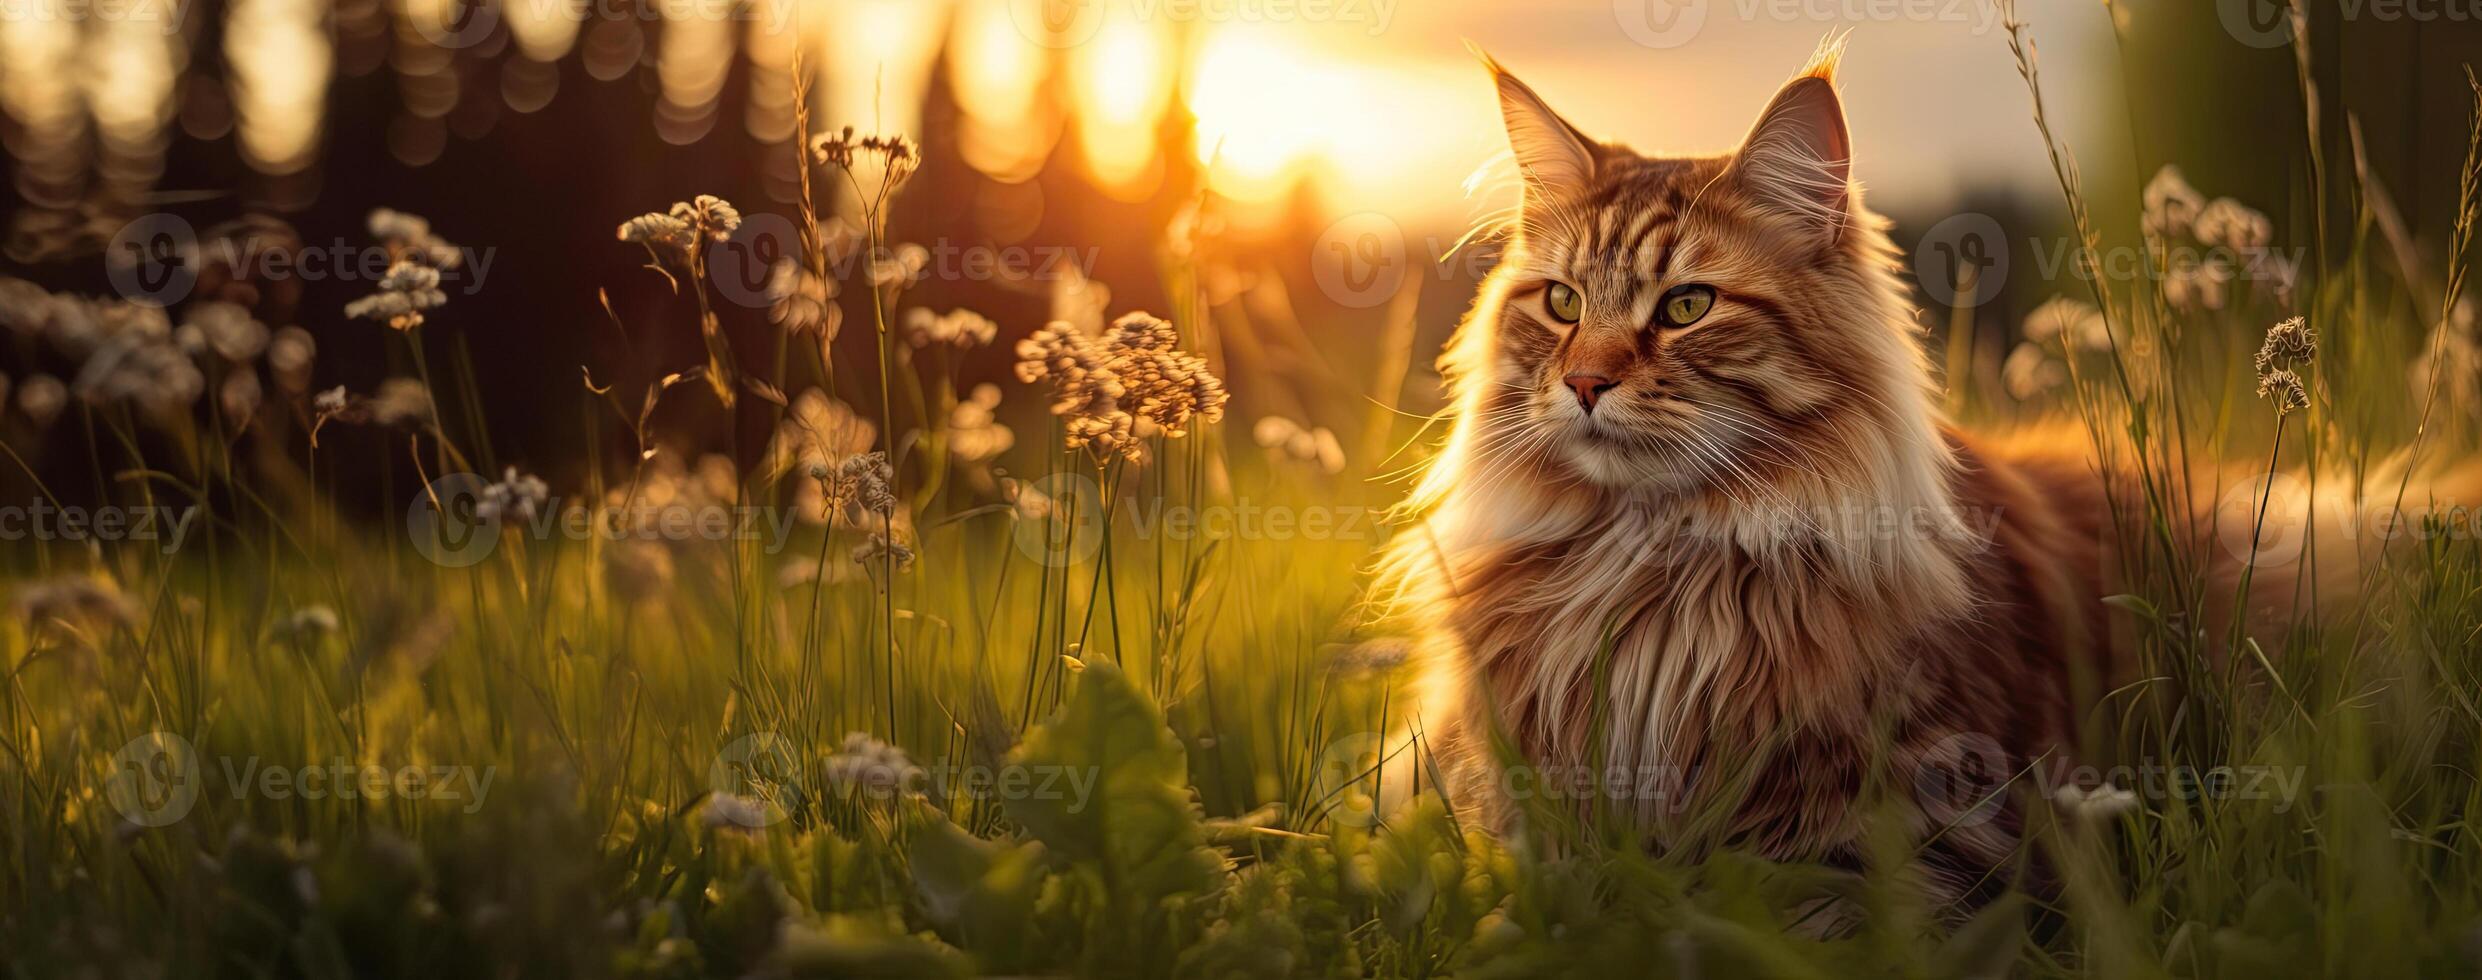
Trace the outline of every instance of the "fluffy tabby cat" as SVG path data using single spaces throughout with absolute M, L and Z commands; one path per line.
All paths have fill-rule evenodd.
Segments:
M 1779 858 L 1858 863 L 1868 826 L 1890 810 L 1867 801 L 1875 772 L 1932 877 L 1965 887 L 2011 861 L 2023 815 L 2013 791 L 1991 811 L 1909 785 L 1918 774 L 2056 760 L 2073 735 L 2073 689 L 2106 673 L 2103 604 L 2108 519 L 2103 485 L 2077 433 L 2043 451 L 1977 440 L 1944 425 L 1886 222 L 1863 205 L 1828 47 L 1774 97 L 1737 153 L 1712 157 L 1651 157 L 1584 137 L 1524 84 L 1492 63 L 1508 138 L 1526 183 L 1517 226 L 1441 364 L 1454 389 L 1454 431 L 1407 506 L 1422 519 L 1399 534 L 1388 561 L 1388 588 L 1435 633 L 1421 701 L 1428 753 L 1453 799 L 1506 826 L 1515 794 L 1576 790 L 1580 775 L 1612 774 L 1622 785 L 1598 788 L 1659 839 L 1686 794 L 1729 794 L 1724 840 Z M 1514 780 L 1496 762 L 1502 736 L 1531 769 Z M 2264 569 L 2262 594 L 2291 594 Z

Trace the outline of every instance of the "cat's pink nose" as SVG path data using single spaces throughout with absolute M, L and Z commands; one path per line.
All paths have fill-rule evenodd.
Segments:
M 1564 376 L 1564 381 L 1575 393 L 1582 408 L 1591 413 L 1602 394 L 1616 385 L 1615 381 L 1604 376 L 1580 373 Z

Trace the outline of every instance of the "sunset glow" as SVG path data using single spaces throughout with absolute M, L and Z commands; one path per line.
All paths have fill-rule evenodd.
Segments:
M 1115 17 L 1105 20 L 1093 39 L 1077 48 L 1073 65 L 1075 89 L 1082 112 L 1077 120 L 1078 148 L 1093 175 L 1106 190 L 1125 196 L 1145 196 L 1160 173 L 1160 163 L 1155 154 L 1156 129 L 1169 99 L 1168 49 L 1173 38 L 1163 27 Z

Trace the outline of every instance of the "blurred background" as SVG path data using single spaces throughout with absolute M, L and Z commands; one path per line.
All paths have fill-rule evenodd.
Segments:
M 371 245 L 364 217 L 378 206 L 412 211 L 477 256 L 424 336 L 469 363 L 499 454 L 553 473 L 596 431 L 574 412 L 577 371 L 632 386 L 700 360 L 691 304 L 612 233 L 618 221 L 704 192 L 734 201 L 751 220 L 712 278 L 742 363 L 761 372 L 778 350 L 763 299 L 764 267 L 791 245 L 799 191 L 794 79 L 810 81 L 812 128 L 912 135 L 926 159 L 892 207 L 891 240 L 924 244 L 933 263 L 908 305 L 973 308 L 997 321 L 1003 346 L 1047 320 L 1064 262 L 1111 289 L 1111 311 L 1167 308 L 1162 259 L 1166 247 L 1211 248 L 1209 299 L 1245 419 L 1373 397 L 1418 413 L 1438 404 L 1429 363 L 1490 260 L 1489 245 L 1457 251 L 1463 233 L 1513 200 L 1491 89 L 1464 42 L 1487 49 L 1589 133 L 1651 151 L 1716 152 L 1733 146 L 1770 93 L 1830 31 L 1851 30 L 1842 77 L 1869 202 L 1896 220 L 1900 244 L 1997 229 L 2000 261 L 1968 296 L 1935 281 L 1922 292 L 1927 324 L 1985 334 L 1969 370 L 1994 377 L 2017 319 L 2051 295 L 2071 291 L 2058 186 L 1995 11 L 1974 0 L 0 0 L 0 128 L 7 146 L 3 273 L 59 291 L 113 292 L 107 254 L 133 230 L 259 236 L 345 252 Z M 2128 203 L 2159 166 L 2177 162 L 2207 195 L 2232 195 L 2270 214 L 2280 244 L 2305 245 L 2318 218 L 2297 195 L 2309 156 L 2290 35 L 2269 0 L 2026 0 L 2057 136 L 2073 149 L 2091 200 Z M 2434 249 L 2443 236 L 2469 101 L 2459 66 L 2482 33 L 2448 4 L 2390 18 L 2314 2 L 2328 167 L 2360 170 L 2397 203 L 2414 240 Z M 306 327 L 320 346 L 315 385 L 365 391 L 406 369 L 384 326 L 341 314 L 369 280 L 306 272 L 255 297 L 261 321 Z M 45 353 L 14 344 L 0 370 L 19 379 L 44 368 Z M 1925 278 L 1946 281 L 1954 247 L 1922 249 Z M 853 213 L 851 189 L 822 182 L 820 209 Z M 1394 361 L 1407 364 L 1399 393 L 1368 391 Z M 2135 225 L 2133 207 L 2094 216 L 2110 232 Z M 986 357 L 967 376 L 1005 374 L 1007 357 Z M 972 255 L 997 256 L 1008 272 L 975 271 Z

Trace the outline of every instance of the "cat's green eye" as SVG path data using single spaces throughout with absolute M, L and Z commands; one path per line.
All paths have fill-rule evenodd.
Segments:
M 1675 328 L 1689 326 L 1705 316 L 1712 307 L 1716 292 L 1710 287 L 1694 284 L 1676 286 L 1665 294 L 1659 305 L 1657 317 L 1661 325 Z
M 1546 304 L 1552 316 L 1563 323 L 1575 324 L 1582 317 L 1582 297 L 1574 288 L 1563 283 L 1551 282 L 1546 291 Z

